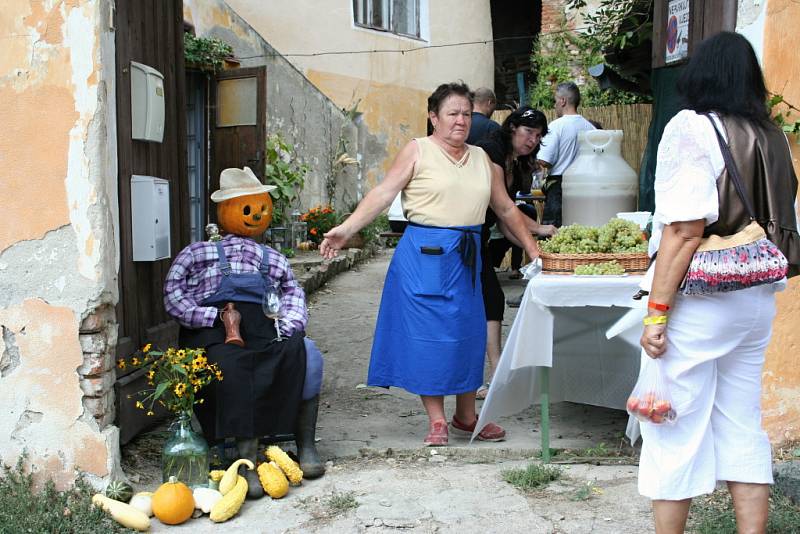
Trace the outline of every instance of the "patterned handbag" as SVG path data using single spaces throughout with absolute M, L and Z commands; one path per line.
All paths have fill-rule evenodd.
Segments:
M 785 278 L 789 269 L 787 259 L 778 247 L 768 239 L 763 228 L 758 224 L 753 206 L 748 196 L 728 145 L 711 117 L 707 115 L 715 131 L 730 179 L 732 179 L 737 192 L 746 209 L 751 222 L 745 228 L 734 234 L 726 236 L 711 235 L 703 239 L 693 256 L 686 275 L 679 290 L 683 295 L 698 295 L 732 291 L 775 282 Z

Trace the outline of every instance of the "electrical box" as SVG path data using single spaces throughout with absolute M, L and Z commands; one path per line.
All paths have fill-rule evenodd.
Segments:
M 130 70 L 131 78 L 131 105 L 132 139 L 157 142 L 163 142 L 164 126 L 165 99 L 164 90 L 164 77 L 159 71 L 146 65 L 132 61 Z
M 133 261 L 156 261 L 170 257 L 170 225 L 169 182 L 163 179 L 147 176 L 132 175 L 131 180 L 131 217 L 133 256 Z

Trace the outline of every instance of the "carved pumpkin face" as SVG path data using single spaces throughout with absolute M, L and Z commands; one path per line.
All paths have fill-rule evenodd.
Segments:
M 217 204 L 217 215 L 221 226 L 225 232 L 244 237 L 256 237 L 264 233 L 270 225 L 273 215 L 273 204 L 269 192 L 250 195 L 241 196 L 222 201 Z

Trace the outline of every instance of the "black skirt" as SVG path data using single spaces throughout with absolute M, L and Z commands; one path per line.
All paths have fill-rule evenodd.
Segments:
M 485 313 L 487 321 L 503 321 L 505 306 L 505 296 L 491 261 L 490 257 L 488 244 L 484 241 L 481 246 L 482 264 L 481 280 L 484 304 Z
M 305 377 L 306 359 L 303 332 L 298 332 L 280 342 L 275 341 L 276 334 L 274 321 L 264 315 L 259 304 L 236 302 L 236 309 L 242 314 L 240 333 L 245 342 L 244 347 L 224 343 L 225 329 L 219 318 L 211 328 L 190 329 L 182 327 L 180 331 L 180 347 L 205 347 L 209 361 L 218 365 L 223 374 L 223 382 L 214 381 L 200 392 L 204 402 L 194 406 L 206 439 L 213 442 L 229 437 L 243 439 L 293 433 Z

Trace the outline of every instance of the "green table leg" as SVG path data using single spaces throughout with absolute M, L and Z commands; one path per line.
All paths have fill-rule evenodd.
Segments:
M 539 367 L 541 379 L 541 441 L 542 459 L 543 463 L 549 463 L 551 459 L 550 449 L 549 422 L 549 373 L 550 367 Z

